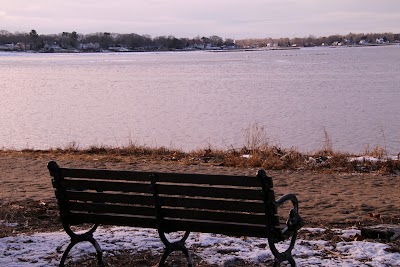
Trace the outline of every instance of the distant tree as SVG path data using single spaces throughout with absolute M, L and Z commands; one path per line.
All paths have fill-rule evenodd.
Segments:
M 221 47 L 224 43 L 223 38 L 216 35 L 213 35 L 209 37 L 210 43 L 214 46 Z
M 101 33 L 97 32 L 99 33 L 94 33 L 83 36 L 83 40 L 81 40 L 85 43 L 98 43 L 100 44 L 103 37 L 103 33 Z
M 101 47 L 102 47 L 106 49 L 107 49 L 111 46 L 113 45 L 111 34 L 112 33 L 106 32 L 104 32 L 101 38 L 100 43 Z
M 59 38 L 59 42 L 63 48 L 77 48 L 79 36 L 76 31 L 72 31 L 74 32 L 63 32 L 61 33 L 61 37 Z
M 201 39 L 201 40 L 204 44 L 205 45 L 212 43 L 210 42 L 212 41 L 208 38 L 203 36 Z
M 38 50 L 36 49 L 40 48 L 41 42 L 39 35 L 37 34 L 36 30 L 32 29 L 29 34 L 31 41 L 31 45 L 33 49 L 34 50 Z
M 5 30 L 0 30 L 0 44 L 4 44 L 9 42 L 11 33 Z
M 279 38 L 281 39 L 277 40 L 278 46 L 282 47 L 286 47 L 291 46 L 291 43 L 289 38 Z
M 294 38 L 290 41 L 297 46 L 305 46 L 304 39 L 305 38 L 301 38 L 295 37 L 297 38 Z
M 207 37 L 202 37 L 198 36 L 190 39 L 186 38 L 176 38 L 172 35 L 168 36 L 158 36 L 153 38 L 149 35 L 139 35 L 134 33 L 128 34 L 123 34 L 104 32 L 100 32 L 83 35 L 74 31 L 70 32 L 63 32 L 58 34 L 40 35 L 33 29 L 29 32 L 18 32 L 12 33 L 6 30 L 0 30 L 0 44 L 7 43 L 19 44 L 20 47 L 24 47 L 23 44 L 29 44 L 30 49 L 38 50 L 44 47 L 44 43 L 51 44 L 58 44 L 65 48 L 77 47 L 78 42 L 87 43 L 98 43 L 103 48 L 107 49 L 111 46 L 122 46 L 134 49 L 180 49 L 197 45 L 205 45 L 219 46 L 223 44 L 233 43 L 234 39 L 228 38 L 223 41 L 221 37 L 214 35 Z M 351 33 L 344 35 L 336 35 L 317 37 L 310 35 L 307 37 L 281 38 L 277 39 L 269 38 L 252 38 L 239 40 L 235 40 L 235 46 L 240 47 L 263 47 L 269 44 L 278 45 L 284 47 L 290 46 L 295 43 L 298 46 L 318 46 L 323 44 L 330 45 L 335 42 L 343 42 L 343 44 L 358 44 L 362 40 L 369 42 L 375 42 L 376 39 L 381 38 L 386 42 L 400 42 L 400 33 L 384 32 L 386 33 Z
M 330 35 L 332 36 L 328 36 L 327 38 L 327 42 L 330 46 L 331 45 L 336 42 L 340 42 L 342 38 L 342 36 L 338 35 Z
M 302 47 L 303 46 L 308 47 L 315 46 L 315 43 L 316 37 L 312 35 L 310 35 L 304 40 L 303 41 Z
M 122 44 L 122 45 L 131 49 L 143 48 L 144 44 L 144 40 L 143 36 L 141 36 L 135 33 L 130 33 L 132 34 L 128 34 L 120 35 L 117 40 L 117 43 Z
M 77 47 L 78 43 L 78 35 L 76 31 L 73 31 L 69 36 L 69 45 L 70 45 L 75 48 Z
M 153 39 L 154 43 L 155 46 L 159 49 L 164 49 L 168 47 L 169 39 L 168 37 L 164 36 L 158 36 Z
M 42 35 L 41 38 L 43 39 L 44 43 L 51 44 L 57 44 L 60 38 L 59 39 L 59 35 L 54 34 L 50 34 L 48 35 Z
M 234 39 L 230 38 L 226 38 L 224 42 L 225 45 L 230 45 L 234 43 L 235 42 Z

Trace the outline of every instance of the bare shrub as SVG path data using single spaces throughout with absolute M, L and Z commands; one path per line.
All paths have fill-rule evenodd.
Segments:
M 71 142 L 65 146 L 64 150 L 71 152 L 76 152 L 80 150 L 79 145 L 76 141 L 73 141 Z
M 383 158 L 387 157 L 388 153 L 387 153 L 386 149 L 378 145 L 375 146 L 371 149 L 369 145 L 367 145 L 366 147 L 365 145 L 364 154 L 365 156 L 369 156 L 379 158 Z
M 248 149 L 249 151 L 260 150 L 267 148 L 269 145 L 267 134 L 266 134 L 264 126 L 261 126 L 257 123 L 253 123 L 253 124 L 246 128 L 242 130 L 242 132 L 244 140 L 244 147 Z
M 304 165 L 305 165 L 305 159 L 304 155 L 303 155 L 296 150 L 296 149 L 293 148 L 290 150 L 283 156 L 281 158 L 283 162 L 284 167 L 290 169 L 295 169 Z
M 323 129 L 324 137 L 324 138 L 321 149 L 319 151 L 318 150 L 316 154 L 318 154 L 326 156 L 330 156 L 334 154 L 332 140 L 326 128 Z

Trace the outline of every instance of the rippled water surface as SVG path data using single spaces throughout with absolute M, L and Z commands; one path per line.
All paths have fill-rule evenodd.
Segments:
M 36 148 L 63 147 L 74 141 L 82 147 L 93 145 L 124 145 L 130 142 L 152 146 L 165 146 L 189 150 L 211 146 L 221 148 L 237 148 L 243 145 L 243 129 L 255 123 L 263 127 L 271 142 L 286 148 L 295 147 L 303 151 L 311 151 L 321 148 L 324 140 L 324 129 L 329 133 L 335 150 L 357 153 L 363 152 L 367 145 L 386 147 L 391 154 L 400 153 L 400 45 L 380 47 L 344 48 L 317 48 L 277 51 L 241 52 L 199 52 L 60 54 L 0 53 L 0 147 L 15 148 Z

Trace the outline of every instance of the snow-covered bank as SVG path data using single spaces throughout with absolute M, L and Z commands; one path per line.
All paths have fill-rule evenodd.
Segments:
M 335 243 L 318 239 L 308 240 L 299 239 L 293 251 L 294 256 L 298 266 L 355 266 L 400 266 L 400 254 L 387 251 L 388 246 L 383 243 L 362 241 L 340 242 Z M 15 237 L 0 238 L 0 251 L 4 251 L 0 255 L 0 266 L 17 267 L 30 266 L 34 267 L 45 266 L 57 266 L 60 258 L 69 241 L 68 236 L 63 232 L 54 232 L 52 233 L 39 233 L 31 235 L 19 235 Z M 219 235 L 192 233 L 187 241 L 187 245 L 191 251 L 207 262 L 223 264 L 239 259 L 255 263 L 261 263 L 272 258 L 266 239 L 254 238 L 236 238 Z M 94 235 L 105 253 L 122 249 L 127 249 L 135 251 L 148 250 L 161 253 L 163 248 L 156 231 L 147 229 L 121 227 L 101 228 Z M 75 259 L 88 252 L 95 252 L 88 242 L 77 244 L 70 254 Z M 339 236 L 345 239 L 352 235 L 359 234 L 359 230 L 341 230 L 337 230 Z M 315 234 L 322 233 L 326 229 L 312 228 L 306 228 L 302 230 Z M 285 246 L 284 242 L 281 246 Z

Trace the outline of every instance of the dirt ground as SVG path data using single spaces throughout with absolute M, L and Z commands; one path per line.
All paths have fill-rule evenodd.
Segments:
M 370 173 L 322 173 L 306 171 L 277 171 L 269 170 L 268 174 L 273 177 L 275 193 L 278 197 L 287 193 L 294 193 L 298 197 L 301 216 L 309 223 L 339 224 L 355 224 L 359 222 L 371 221 L 388 223 L 400 221 L 400 176 L 381 175 Z M 0 156 L 0 203 L 10 203 L 27 201 L 50 202 L 55 202 L 50 176 L 47 169 L 47 163 L 53 158 L 43 158 L 19 157 L 15 156 Z M 182 172 L 216 174 L 226 174 L 255 175 L 257 169 L 249 169 L 215 166 L 211 164 L 188 165 L 158 162 L 151 162 L 141 159 L 134 162 L 101 162 L 96 160 L 86 161 L 55 159 L 61 167 L 103 168 L 112 169 L 139 170 L 148 170 L 172 172 Z

